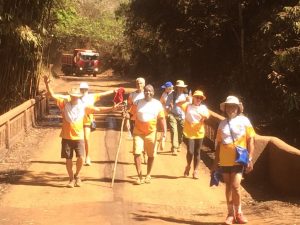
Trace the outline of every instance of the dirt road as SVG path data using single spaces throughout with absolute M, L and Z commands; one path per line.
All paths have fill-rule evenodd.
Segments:
M 201 167 L 201 176 L 199 180 L 183 177 L 183 172 L 185 165 L 185 149 L 177 156 L 172 156 L 170 151 L 170 143 L 167 141 L 166 150 L 158 155 L 154 163 L 152 183 L 138 186 L 133 184 L 136 174 L 131 151 L 133 142 L 124 133 L 114 188 L 110 186 L 112 170 L 120 131 L 113 127 L 116 122 L 112 117 L 108 118 L 105 124 L 110 125 L 105 128 L 97 129 L 91 136 L 91 152 L 92 166 L 82 168 L 83 187 L 77 188 L 66 188 L 67 178 L 64 160 L 60 159 L 60 143 L 58 118 L 54 115 L 50 115 L 41 125 L 31 131 L 28 139 L 24 139 L 29 145 L 20 145 L 21 152 L 16 150 L 14 154 L 21 154 L 25 153 L 31 156 L 25 160 L 30 162 L 29 166 L 25 166 L 26 170 L 17 172 L 17 178 L 11 180 L 9 185 L 1 196 L 0 207 L 0 225 L 51 225 L 55 224 L 64 225 L 77 225 L 99 224 L 103 225 L 140 224 L 211 224 L 221 224 L 226 216 L 226 208 L 223 184 L 218 187 L 209 188 L 209 170 L 202 162 Z M 260 203 L 255 202 L 247 192 L 243 189 L 244 203 L 244 211 L 250 221 L 250 224 L 300 224 L 298 206 L 283 203 L 278 207 L 273 209 L 274 204 Z M 59 79 L 52 81 L 55 92 L 68 90 L 70 86 L 78 85 L 83 80 L 88 81 L 93 91 L 103 91 L 119 86 L 123 86 L 130 90 L 134 83 L 112 77 L 111 73 L 105 73 L 95 78 L 73 78 Z M 1 164 L 1 168 L 10 163 L 5 159 Z M 53 109 L 52 114 L 58 113 Z M 146 171 L 146 165 L 142 170 Z

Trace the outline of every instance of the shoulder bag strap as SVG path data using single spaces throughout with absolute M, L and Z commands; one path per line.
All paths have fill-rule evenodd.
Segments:
M 232 140 L 233 140 L 233 144 L 235 147 L 235 142 L 232 131 L 230 125 L 229 121 L 227 118 L 227 123 L 229 127 L 230 132 Z

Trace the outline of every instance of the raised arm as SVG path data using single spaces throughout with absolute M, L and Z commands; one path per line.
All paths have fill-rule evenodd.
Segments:
M 93 107 L 93 111 L 96 113 L 104 113 L 111 112 L 113 111 L 122 109 L 122 103 L 117 103 L 119 104 L 116 104 L 110 107 Z
M 68 97 L 69 96 L 59 94 L 55 94 L 50 86 L 50 83 L 51 81 L 48 76 L 44 76 L 43 79 L 44 77 L 44 81 L 46 88 L 47 92 L 49 93 L 50 97 L 56 100 L 63 98 L 67 99 Z

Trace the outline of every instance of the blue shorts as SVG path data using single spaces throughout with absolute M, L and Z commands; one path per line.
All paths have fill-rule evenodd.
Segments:
M 71 159 L 73 158 L 73 154 L 74 150 L 76 154 L 76 157 L 79 157 L 84 156 L 84 141 L 82 140 L 76 140 L 62 139 L 61 144 L 61 158 Z

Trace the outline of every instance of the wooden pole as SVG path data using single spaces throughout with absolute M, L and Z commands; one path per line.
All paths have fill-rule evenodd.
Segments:
M 119 141 L 117 151 L 115 158 L 115 161 L 113 170 L 112 179 L 111 188 L 113 187 L 116 173 L 117 162 L 118 160 L 119 150 L 120 152 L 122 138 L 124 125 L 125 117 L 124 115 L 122 120 L 121 127 L 121 128 Z

